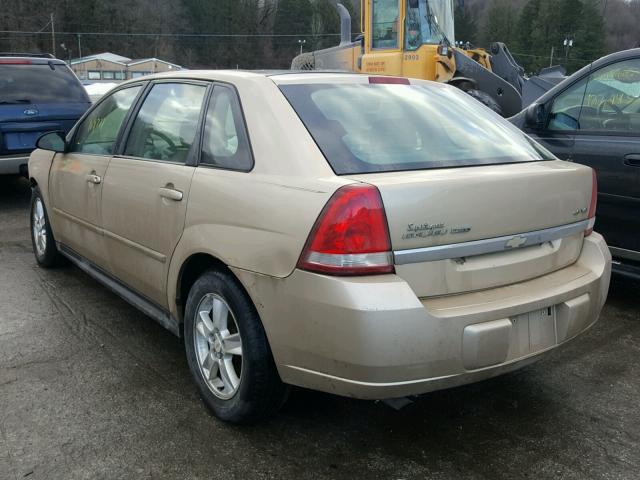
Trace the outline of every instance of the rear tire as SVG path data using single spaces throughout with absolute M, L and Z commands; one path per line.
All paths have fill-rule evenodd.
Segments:
M 206 271 L 195 283 L 188 294 L 185 311 L 184 334 L 185 348 L 189 366 L 200 394 L 206 406 L 221 420 L 237 424 L 253 423 L 276 413 L 287 399 L 289 388 L 280 380 L 263 326 L 252 302 L 238 281 L 229 273 L 216 270 Z
M 500 115 L 502 115 L 502 110 L 500 106 L 488 93 L 478 90 L 474 89 L 466 90 L 466 93 L 477 100 L 484 105 Z
M 41 267 L 47 268 L 51 268 L 63 265 L 66 261 L 59 252 L 57 248 L 42 195 L 37 185 L 32 191 L 30 215 L 31 236 L 33 249 L 36 260 Z

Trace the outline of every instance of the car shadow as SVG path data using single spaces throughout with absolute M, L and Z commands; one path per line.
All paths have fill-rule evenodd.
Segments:
M 29 180 L 21 176 L 11 175 L 0 175 L 0 210 L 4 210 L 15 209 L 28 206 L 29 204 L 31 192 L 30 191 Z

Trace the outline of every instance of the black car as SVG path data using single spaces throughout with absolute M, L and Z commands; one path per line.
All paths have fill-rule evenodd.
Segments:
M 640 48 L 617 53 L 604 57 L 585 67 L 550 90 L 529 107 L 511 119 L 513 123 L 538 141 L 558 157 L 593 167 L 597 173 L 599 188 L 596 230 L 604 236 L 610 247 L 614 260 L 614 271 L 640 279 Z
M 47 54 L 10 54 L 0 53 L 0 174 L 11 174 L 26 173 L 28 158 L 39 136 L 50 131 L 61 131 L 68 132 L 91 104 L 88 95 L 76 76 L 64 62 Z

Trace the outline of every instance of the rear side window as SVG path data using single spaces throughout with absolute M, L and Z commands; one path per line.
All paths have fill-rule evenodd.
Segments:
M 75 152 L 100 155 L 109 155 L 113 154 L 118 135 L 123 122 L 132 104 L 142 87 L 136 86 L 117 91 L 100 102 L 86 117 L 79 126 L 70 151 Z
M 89 99 L 78 79 L 66 65 L 52 64 L 25 64 L 0 64 L 0 104 L 37 103 L 67 103 L 71 102 L 82 103 L 88 103 Z
M 216 86 L 207 112 L 202 150 L 201 164 L 227 169 L 247 171 L 253 167 L 253 161 L 239 101 L 235 92 L 229 87 Z
M 534 161 L 555 158 L 551 154 L 511 124 L 459 90 L 441 85 L 345 84 L 301 84 L 297 85 L 280 85 L 281 89 L 311 134 L 333 169 L 338 174 L 397 171 Z
M 154 85 L 142 104 L 131 130 L 125 151 L 126 156 L 178 163 L 185 163 L 196 137 L 201 109 L 206 91 L 206 87 L 201 85 L 173 83 L 162 83 Z

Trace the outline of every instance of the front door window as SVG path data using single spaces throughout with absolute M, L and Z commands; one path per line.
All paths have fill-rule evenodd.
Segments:
M 579 130 L 585 132 L 600 132 L 612 134 L 640 135 L 640 59 L 632 59 L 608 66 L 600 69 L 590 75 L 579 120 Z
M 113 154 L 118 135 L 123 122 L 130 108 L 142 87 L 135 86 L 130 88 L 119 90 L 103 100 L 94 110 L 90 112 L 79 127 L 70 147 L 70 152 L 100 155 L 109 155 Z
M 554 131 L 569 131 L 581 133 L 640 135 L 640 59 L 631 59 L 601 68 L 582 79 L 562 93 L 555 99 L 551 109 L 548 129 Z

